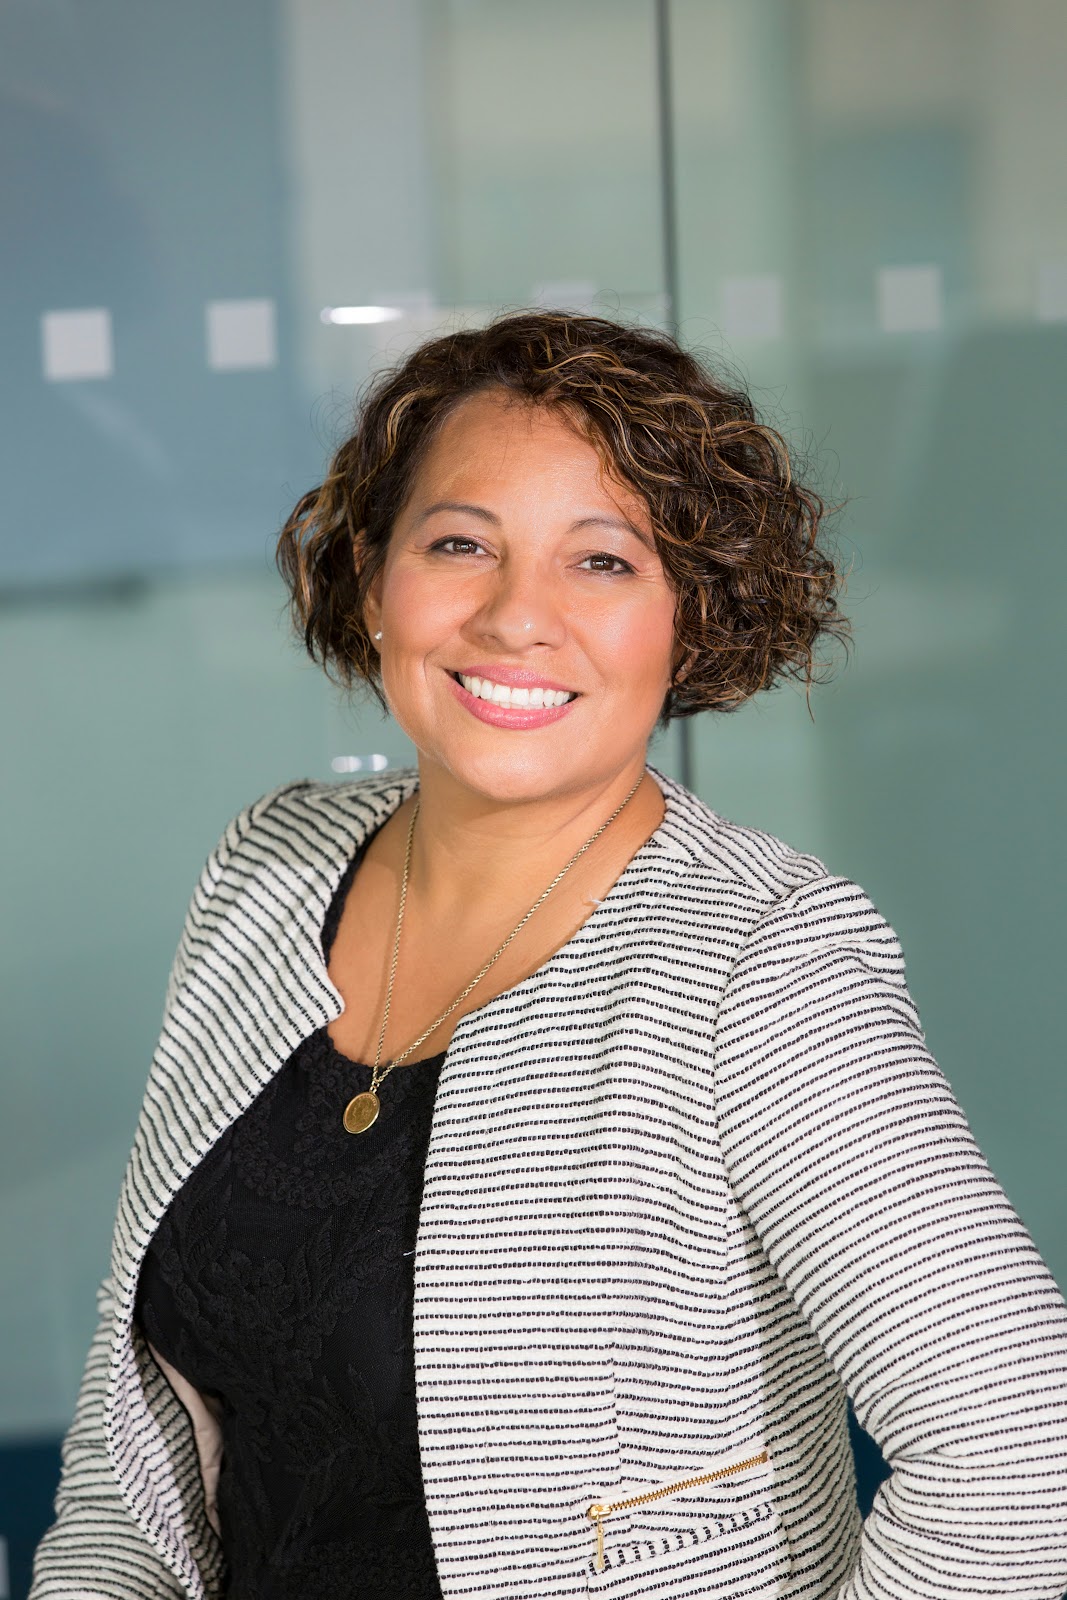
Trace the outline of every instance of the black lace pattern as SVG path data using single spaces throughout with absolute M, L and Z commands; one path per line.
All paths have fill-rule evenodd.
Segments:
M 197 1389 L 219 1401 L 224 1452 L 218 1506 L 232 1600 L 441 1600 L 419 1467 L 412 1337 L 413 1252 L 436 1083 L 443 1054 L 395 1069 L 382 1087 L 380 1116 L 370 1130 L 354 1137 L 343 1130 L 340 1117 L 349 1097 L 370 1085 L 370 1068 L 340 1054 L 323 1028 L 302 1043 L 248 1110 L 229 1127 L 175 1197 L 149 1248 L 139 1282 L 136 1316 L 146 1337 Z M 358 855 L 339 886 L 323 927 L 323 953 L 328 957 Z

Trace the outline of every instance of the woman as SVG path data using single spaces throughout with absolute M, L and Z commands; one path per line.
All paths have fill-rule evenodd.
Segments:
M 425 345 L 371 390 L 353 435 L 283 530 L 278 554 L 308 650 L 344 681 L 372 684 L 419 750 L 418 773 L 284 785 L 238 815 L 209 859 L 189 909 L 117 1222 L 112 1269 L 33 1596 L 385 1597 L 769 1594 L 818 1597 L 1060 1596 L 1067 1584 L 1067 1312 L 1032 1243 L 988 1170 L 925 1044 L 894 933 L 859 887 L 766 833 L 728 821 L 645 764 L 648 738 L 660 719 L 737 705 L 787 672 L 809 679 L 819 634 L 840 633 L 833 564 L 816 546 L 820 501 L 794 482 L 783 442 L 666 337 L 589 318 L 530 313 Z M 846 1394 L 893 1468 L 861 1530 L 846 1427 Z

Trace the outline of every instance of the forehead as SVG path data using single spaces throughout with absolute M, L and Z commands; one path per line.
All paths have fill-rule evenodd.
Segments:
M 620 480 L 576 423 L 560 407 L 532 403 L 501 390 L 488 390 L 461 401 L 443 421 L 420 464 L 412 485 L 411 502 L 447 495 L 456 497 L 539 488 L 546 494 L 578 494 L 593 501 L 623 508 L 629 517 L 650 523 L 645 499 Z

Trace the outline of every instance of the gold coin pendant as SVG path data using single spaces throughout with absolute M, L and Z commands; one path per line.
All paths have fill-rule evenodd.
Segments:
M 352 1098 L 346 1107 L 343 1116 L 343 1125 L 346 1131 L 351 1134 L 361 1133 L 369 1129 L 377 1119 L 380 1108 L 378 1095 L 370 1090 L 359 1094 Z

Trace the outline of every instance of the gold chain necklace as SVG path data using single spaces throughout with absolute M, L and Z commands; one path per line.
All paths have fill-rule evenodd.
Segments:
M 407 1059 L 456 1009 L 482 980 L 566 874 L 619 815 L 635 794 L 643 778 L 643 774 L 623 801 L 568 861 L 476 975 L 449 1006 L 402 1052 L 381 1067 L 381 1054 L 388 1021 L 396 972 L 409 877 L 415 825 L 419 810 L 419 799 L 415 802 L 408 831 L 395 934 L 383 1018 L 379 1035 L 370 1087 L 352 1098 L 346 1107 L 342 1119 L 345 1130 L 352 1134 L 364 1132 L 373 1125 L 379 1113 L 380 1103 L 377 1091 L 391 1071 Z

